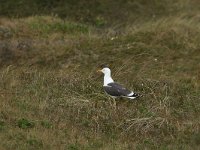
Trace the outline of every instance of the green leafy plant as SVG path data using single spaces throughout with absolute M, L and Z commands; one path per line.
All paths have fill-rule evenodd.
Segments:
M 35 125 L 35 123 L 24 118 L 20 119 L 17 121 L 17 123 L 18 127 L 24 129 L 33 128 Z

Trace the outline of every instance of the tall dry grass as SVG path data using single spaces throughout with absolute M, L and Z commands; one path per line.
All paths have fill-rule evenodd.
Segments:
M 200 88 L 199 63 L 200 54 L 199 47 L 199 23 L 197 13 L 190 18 L 185 14 L 171 16 L 137 23 L 123 27 L 111 28 L 98 28 L 94 26 L 62 20 L 58 18 L 38 16 L 20 19 L 14 19 L 0 18 L 0 59 L 1 63 L 0 76 L 0 131 L 1 149 L 101 149 L 198 149 L 200 141 L 199 126 L 200 119 L 199 114 L 200 110 L 199 99 Z M 116 107 L 112 100 L 104 94 L 102 87 L 102 76 L 96 74 L 96 70 L 102 62 L 110 65 L 115 80 L 140 93 L 145 96 L 135 101 L 117 100 Z

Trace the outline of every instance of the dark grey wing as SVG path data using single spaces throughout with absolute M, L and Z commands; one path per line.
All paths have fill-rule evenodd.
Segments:
M 104 89 L 109 95 L 114 96 L 127 96 L 132 92 L 130 91 L 119 84 L 114 82 L 112 83 L 110 83 L 106 86 L 104 86 Z

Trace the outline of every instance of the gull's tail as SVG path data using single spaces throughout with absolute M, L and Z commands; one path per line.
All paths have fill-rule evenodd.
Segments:
M 133 99 L 137 98 L 142 96 L 142 95 L 132 92 L 126 96 L 126 98 Z

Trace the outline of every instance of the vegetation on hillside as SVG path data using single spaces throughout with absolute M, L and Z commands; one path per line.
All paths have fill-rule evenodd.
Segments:
M 44 1 L 30 0 L 28 4 L 25 0 L 17 1 L 11 0 L 7 1 L 1 0 L 0 11 L 0 128 L 0 149 L 12 150 L 17 149 L 67 149 L 71 150 L 108 149 L 200 149 L 200 62 L 200 42 L 199 2 L 194 0 L 168 0 L 159 1 L 153 0 L 147 1 L 143 0 L 91 1 L 52 1 Z M 134 101 L 124 99 L 116 101 L 117 105 L 115 106 L 113 100 L 105 95 L 102 88 L 102 75 L 95 73 L 99 66 L 106 63 L 113 70 L 112 75 L 115 80 L 142 94 L 142 97 Z

